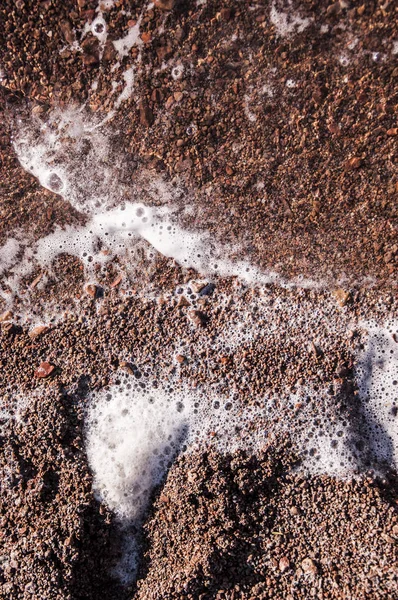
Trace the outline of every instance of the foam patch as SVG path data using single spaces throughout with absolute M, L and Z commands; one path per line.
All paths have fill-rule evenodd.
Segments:
M 270 13 L 270 18 L 271 22 L 275 27 L 277 34 L 281 37 L 287 37 L 292 35 L 295 33 L 301 33 L 311 24 L 311 19 L 303 18 L 289 10 L 288 12 L 280 11 L 276 8 L 276 3 L 273 2 Z M 289 2 L 287 7 L 291 7 L 291 2 Z
M 266 438 L 266 431 L 262 429 L 249 437 L 245 431 L 255 415 L 249 407 L 244 413 L 234 404 L 232 397 L 220 397 L 208 390 L 197 391 L 172 381 L 153 387 L 151 380 L 140 378 L 139 382 L 132 377 L 122 375 L 122 384 L 111 386 L 109 390 L 97 393 L 92 396 L 86 422 L 87 453 L 94 475 L 94 487 L 99 497 L 123 520 L 139 522 L 146 510 L 149 497 L 154 487 L 161 482 L 177 454 L 198 447 L 215 446 L 220 452 L 233 451 L 242 445 L 243 441 L 253 449 L 263 444 Z
M 371 461 L 376 464 L 398 467 L 398 321 L 392 321 L 382 328 L 374 323 L 366 324 L 368 335 L 364 348 L 359 355 L 356 367 L 356 373 L 362 405 L 364 421 L 364 437 L 367 443 Z

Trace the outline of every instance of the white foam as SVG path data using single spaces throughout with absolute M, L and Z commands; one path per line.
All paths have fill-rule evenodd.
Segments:
M 339 61 L 341 65 L 345 67 L 349 65 L 350 63 L 350 62 L 349 58 L 345 55 L 341 55 L 340 57 L 339 55 Z
M 114 7 L 115 3 L 115 0 L 100 0 L 98 5 L 97 10 L 109 10 Z
M 245 114 L 249 121 L 254 123 L 257 119 L 256 115 L 250 110 L 250 96 L 245 94 L 244 99 L 244 108 Z
M 302 33 L 310 24 L 312 19 L 306 18 L 302 18 L 291 10 L 288 12 L 278 11 L 275 4 L 273 2 L 270 13 L 270 19 L 275 27 L 277 34 L 281 37 L 286 37 L 296 33 Z M 288 5 L 292 5 L 290 1 Z
M 253 445 L 260 447 L 266 439 L 266 433 L 263 429 L 250 437 L 245 430 L 255 416 L 248 408 L 245 414 L 235 409 L 232 398 L 218 397 L 208 390 L 199 391 L 180 386 L 174 381 L 165 382 L 155 389 L 147 379 L 145 384 L 129 376 L 119 385 L 112 385 L 108 391 L 99 392 L 92 397 L 87 415 L 86 426 L 87 453 L 94 476 L 94 488 L 99 498 L 103 501 L 123 520 L 139 522 L 145 512 L 150 495 L 156 485 L 162 481 L 175 456 L 182 451 L 191 451 L 195 448 L 212 445 L 222 452 L 232 452 L 239 447 Z
M 134 89 L 134 68 L 133 66 L 126 69 L 123 74 L 123 79 L 125 83 L 125 87 L 124 88 L 118 97 L 115 103 L 115 108 L 117 108 L 125 101 L 130 98 Z
M 128 56 L 133 46 L 142 46 L 142 41 L 140 37 L 140 27 L 142 19 L 142 15 L 141 14 L 135 25 L 129 29 L 128 33 L 122 38 L 113 41 L 113 44 L 118 54 L 119 61 L 125 57 Z
M 59 194 L 77 209 L 89 214 L 101 208 L 114 204 L 121 199 L 122 186 L 115 184 L 115 175 L 120 167 L 120 159 L 111 150 L 109 137 L 102 131 L 103 121 L 94 117 L 88 120 L 83 109 L 71 106 L 64 110 L 55 110 L 48 115 L 45 122 L 36 117 L 29 122 L 20 121 L 19 126 L 14 135 L 13 140 L 14 149 L 23 168 L 38 178 L 42 186 Z
M 20 244 L 18 240 L 14 238 L 9 238 L 4 245 L 0 247 L 0 274 L 4 273 L 4 272 L 14 264 L 17 256 L 20 249 Z
M 365 324 L 368 331 L 368 337 L 363 351 L 359 354 L 356 369 L 359 390 L 363 408 L 371 459 L 390 465 L 398 466 L 398 330 L 398 322 L 391 321 L 383 327 L 378 326 L 374 323 Z
M 137 519 L 141 517 L 154 485 L 160 482 L 171 460 L 175 456 L 184 435 L 184 427 L 187 423 L 189 410 L 187 398 L 182 402 L 176 397 L 155 390 L 148 392 L 136 388 L 131 393 L 114 387 L 109 392 L 98 395 L 91 407 L 88 419 L 87 454 L 94 473 L 94 486 L 103 501 L 121 517 L 129 519 Z
M 0 434 L 4 435 L 8 426 L 12 420 L 21 423 L 23 420 L 25 411 L 28 406 L 31 399 L 21 394 L 13 394 L 8 397 L 7 405 L 4 401 L 2 397 L 0 401 Z

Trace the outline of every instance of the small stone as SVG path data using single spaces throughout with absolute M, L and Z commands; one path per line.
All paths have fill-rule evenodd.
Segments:
M 328 6 L 328 7 L 326 11 L 327 16 L 331 16 L 338 15 L 341 11 L 341 3 L 342 2 L 338 1 Z
M 9 321 L 12 319 L 13 315 L 14 314 L 10 311 L 5 311 L 4 313 L 0 315 L 0 322 L 4 322 Z
M 290 566 L 290 562 L 288 558 L 285 556 L 281 558 L 279 562 L 279 570 L 282 572 L 286 571 L 289 567 Z
M 41 363 L 37 369 L 34 374 L 36 378 L 45 378 L 49 376 L 54 372 L 55 366 L 50 364 L 50 363 L 45 361 Z
M 94 284 L 88 284 L 85 288 L 86 293 L 93 298 L 95 298 L 97 295 L 98 289 L 96 285 Z
M 171 108 L 171 107 L 174 103 L 174 96 L 168 96 L 170 97 L 166 100 L 165 107 L 167 110 Z
M 385 533 L 382 533 L 381 536 L 386 542 L 391 544 L 395 544 L 396 540 L 392 537 Z
M 396 136 L 398 133 L 398 128 L 392 128 L 388 130 L 386 131 L 388 132 L 386 132 L 388 136 Z
M 111 62 L 115 59 L 116 55 L 116 50 L 111 40 L 107 40 L 106 44 L 105 44 L 102 57 L 102 61 L 106 63 Z
M 290 508 L 290 513 L 291 515 L 296 516 L 300 514 L 300 513 L 299 509 L 295 506 L 294 506 Z
M 336 373 L 339 378 L 343 378 L 348 376 L 350 374 L 350 370 L 344 365 L 339 365 L 336 370 Z
M 301 567 L 304 573 L 307 574 L 314 576 L 318 573 L 318 569 L 314 561 L 310 558 L 305 558 L 301 563 Z
M 192 289 L 194 293 L 199 293 L 207 284 L 207 282 L 201 281 L 194 281 L 192 282 L 191 282 L 190 286 Z
M 126 372 L 130 375 L 134 375 L 134 371 L 133 366 L 130 362 L 124 361 L 123 360 L 119 362 L 119 365 L 122 370 Z
M 190 302 L 188 301 L 184 295 L 182 295 L 179 299 L 179 300 L 177 304 L 178 307 L 185 307 L 190 306 Z
M 81 47 L 83 51 L 83 55 L 82 59 L 84 65 L 89 66 L 94 66 L 100 63 L 100 59 L 99 55 L 100 53 L 99 40 L 94 36 L 89 36 L 81 42 Z
M 150 42 L 152 38 L 150 32 L 143 32 L 141 35 L 141 39 L 145 44 Z
M 37 338 L 49 331 L 49 327 L 45 325 L 39 325 L 34 328 L 30 331 L 28 335 L 32 340 Z
M 184 40 L 186 36 L 186 32 L 184 28 L 185 27 L 181 27 L 177 28 L 174 35 L 177 42 L 180 43 Z
M 333 290 L 332 294 L 337 301 L 340 306 L 343 307 L 349 302 L 350 298 L 350 292 L 340 288 Z
M 360 167 L 362 160 L 361 162 L 361 158 L 357 157 L 352 157 L 345 162 L 344 165 L 345 170 L 352 170 L 357 169 Z
M 180 91 L 178 91 L 174 93 L 174 98 L 176 102 L 180 102 L 181 101 L 183 97 L 183 93 Z
M 114 288 L 118 286 L 121 282 L 123 278 L 121 274 L 116 277 L 116 278 L 110 285 L 111 288 Z
M 159 89 L 155 89 L 152 91 L 151 98 L 152 102 L 157 103 L 157 104 L 161 102 L 162 98 L 162 94 L 160 90 Z
M 83 54 L 82 60 L 84 65 L 89 67 L 93 67 L 99 64 L 99 56 L 94 54 Z
M 311 344 L 311 349 L 312 351 L 314 356 L 318 358 L 322 356 L 323 354 L 322 349 L 317 345 L 313 342 Z
M 175 358 L 176 358 L 176 361 L 180 364 L 184 363 L 186 359 L 185 356 L 181 355 L 182 354 L 177 354 Z
M 328 128 L 329 132 L 335 135 L 340 135 L 341 131 L 339 126 L 338 124 L 334 122 L 331 122 L 328 124 Z
M 154 5 L 155 3 L 155 7 L 165 11 L 170 11 L 174 8 L 175 0 L 155 0 Z
M 61 32 L 63 36 L 67 43 L 72 44 L 75 40 L 75 35 L 71 24 L 67 19 L 63 19 L 62 21 L 61 19 L 60 26 Z
M 30 288 L 33 289 L 35 288 L 40 281 L 42 277 L 43 274 L 41 272 L 32 282 L 30 285 Z
M 228 165 L 227 164 L 225 171 L 226 169 L 226 173 L 231 176 L 234 172 L 232 167 Z

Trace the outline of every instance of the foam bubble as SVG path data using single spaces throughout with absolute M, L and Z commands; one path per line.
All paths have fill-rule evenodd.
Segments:
M 184 72 L 184 66 L 181 64 L 179 64 L 172 68 L 171 75 L 174 80 L 180 80 Z
M 93 21 L 91 25 L 91 31 L 94 36 L 99 40 L 101 44 L 105 44 L 107 37 L 107 24 L 101 14 L 96 17 Z

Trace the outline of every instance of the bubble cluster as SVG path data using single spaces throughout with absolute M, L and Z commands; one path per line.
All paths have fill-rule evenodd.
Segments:
M 281 37 L 287 37 L 295 33 L 301 33 L 311 24 L 311 20 L 307 18 L 303 18 L 296 14 L 291 9 L 291 3 L 289 0 L 288 7 L 288 13 L 278 9 L 275 1 L 272 5 L 270 13 L 270 18 L 271 22 L 275 27 L 277 34 Z
M 18 123 L 13 136 L 14 149 L 23 168 L 35 176 L 43 187 L 59 194 L 75 208 L 89 214 L 119 203 L 125 190 L 122 184 L 115 185 L 115 175 L 119 175 L 122 168 L 121 157 L 112 151 L 110 138 L 102 131 L 102 122 L 94 117 L 88 119 L 82 108 L 70 107 L 64 110 L 57 109 L 47 114 L 45 121 L 36 116 L 27 121 L 23 119 Z
M 173 460 L 178 453 L 211 444 L 221 451 L 231 451 L 242 445 L 242 438 L 249 444 L 247 434 L 242 434 L 252 421 L 253 416 L 248 408 L 245 414 L 237 410 L 232 397 L 219 397 L 206 390 L 198 392 L 171 381 L 162 383 L 156 382 L 147 377 L 121 376 L 119 383 L 111 386 L 109 390 L 93 394 L 86 421 L 87 455 L 94 474 L 94 488 L 100 498 L 123 520 L 139 522 L 144 513 L 153 488 L 162 481 Z M 250 444 L 258 444 L 260 439 L 264 440 L 265 432 L 262 430 L 250 439 Z
M 364 346 L 358 357 L 356 368 L 356 374 L 362 407 L 363 429 L 363 435 L 369 455 L 369 460 L 378 464 L 398 467 L 398 325 L 398 321 L 391 321 L 383 327 L 378 326 L 374 323 L 365 324 L 368 331 L 368 337 Z

